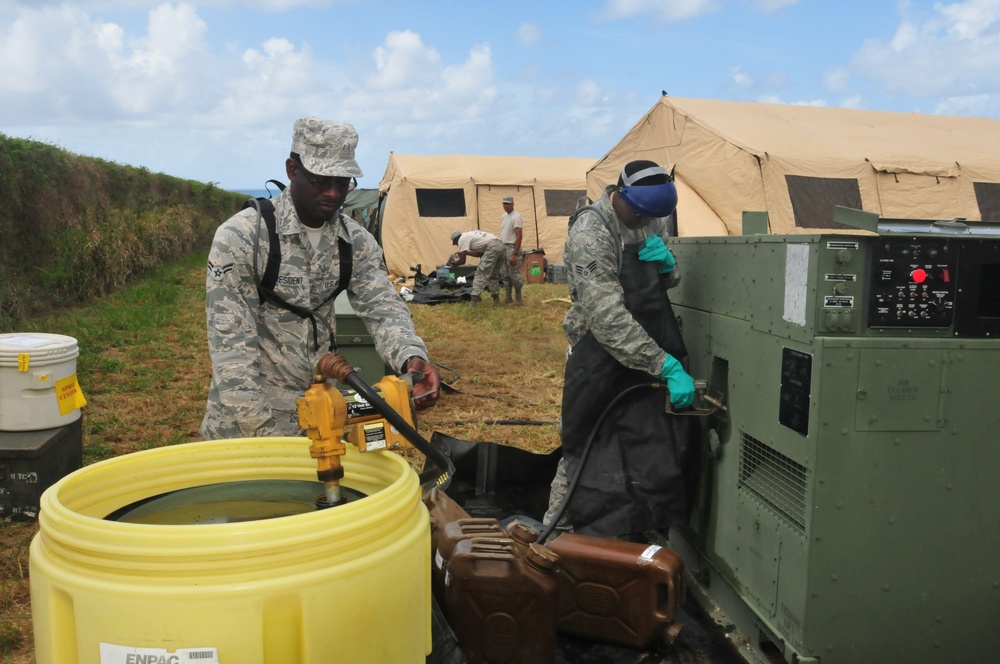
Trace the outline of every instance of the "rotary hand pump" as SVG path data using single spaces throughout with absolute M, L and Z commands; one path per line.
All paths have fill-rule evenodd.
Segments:
M 455 468 L 448 456 L 421 437 L 414 427 L 412 391 L 414 382 L 422 381 L 423 375 L 385 376 L 373 386 L 367 385 L 340 353 L 328 353 L 317 362 L 312 384 L 297 403 L 300 426 L 311 440 L 310 455 L 317 460 L 317 478 L 324 483 L 325 494 L 317 506 L 328 507 L 342 503 L 340 480 L 345 476 L 341 458 L 346 453 L 346 442 L 355 445 L 360 452 L 417 448 L 438 468 L 437 472 L 423 472 L 420 479 L 422 484 L 447 485 Z M 354 389 L 341 390 L 329 382 L 330 377 Z

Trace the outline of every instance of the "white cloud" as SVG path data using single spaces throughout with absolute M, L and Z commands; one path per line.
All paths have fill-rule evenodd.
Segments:
M 756 98 L 757 102 L 776 104 L 821 107 L 829 106 L 828 102 L 822 99 L 800 100 L 789 100 L 775 94 L 768 93 L 760 95 Z
M 48 8 L 22 10 L 7 30 L 0 29 L 0 59 L 20 65 L 7 68 L 0 82 L 0 95 L 17 95 L 18 104 L 2 104 L 0 121 L 7 126 L 45 122 L 70 124 L 97 117 L 104 120 L 142 116 L 148 119 L 183 106 L 189 113 L 196 113 L 210 102 L 203 93 L 213 77 L 214 67 L 205 38 L 206 26 L 191 6 L 163 4 L 149 12 L 147 34 L 131 38 L 115 23 L 97 21 L 71 5 Z
M 727 72 L 729 78 L 733 85 L 739 88 L 750 88 L 753 84 L 753 80 L 751 76 L 742 66 L 737 65 L 729 68 Z
M 939 4 L 934 7 L 943 15 L 949 33 L 960 40 L 975 39 L 990 37 L 995 38 L 1000 20 L 1000 3 L 995 0 L 970 0 L 966 2 L 951 3 L 947 5 Z
M 0 121 L 4 124 L 18 124 L 36 119 L 41 114 L 61 114 L 69 96 L 81 89 L 94 85 L 97 97 L 101 94 L 101 82 L 109 72 L 111 56 L 122 47 L 123 35 L 118 26 L 90 22 L 88 16 L 71 6 L 22 11 L 5 29 L 0 23 L 0 61 L 18 64 L 6 67 L 0 81 L 0 94 L 5 97 L 17 95 L 18 104 L 0 104 Z
M 377 74 L 369 80 L 368 84 L 373 88 L 381 90 L 418 87 L 424 84 L 436 82 L 440 67 L 441 57 L 435 49 L 425 46 L 418 34 L 408 30 L 389 32 L 386 38 L 385 44 L 376 48 L 374 54 L 377 70 Z
M 972 99 L 984 94 L 1000 95 L 1000 0 L 967 0 L 950 4 L 934 3 L 933 14 L 919 20 L 904 17 L 891 41 L 867 40 L 852 58 L 851 69 L 856 76 L 876 81 L 888 94 L 930 98 L 941 96 Z
M 225 25 L 206 25 L 205 1 L 185 3 L 108 0 L 0 2 L 0 58 L 11 64 L 0 78 L 0 131 L 12 135 L 43 137 L 75 152 L 230 186 L 255 186 L 270 177 L 280 177 L 294 118 L 313 114 L 353 122 L 362 136 L 358 155 L 367 176 L 364 186 L 374 186 L 389 150 L 425 153 L 507 154 L 598 157 L 649 109 L 650 97 L 612 88 L 601 74 L 588 79 L 575 67 L 549 72 L 544 64 L 520 68 L 498 79 L 495 51 L 489 43 L 468 42 L 458 56 L 443 52 L 414 30 L 377 32 L 372 46 L 361 50 L 348 38 L 313 44 L 296 41 L 297 30 L 261 19 L 254 34 L 227 32 Z M 541 29 L 527 21 L 516 30 L 522 44 L 542 39 Z M 140 11 L 90 14 L 84 7 L 141 7 Z M 219 32 L 230 42 L 208 43 Z M 708 3 L 692 3 L 689 8 L 706 7 Z M 504 49 L 524 48 L 505 42 Z M 272 1 L 272 10 L 287 5 Z
M 206 26 L 190 5 L 177 5 L 163 4 L 150 12 L 148 34 L 125 45 L 115 41 L 115 49 L 106 51 L 111 69 L 111 95 L 121 109 L 130 114 L 156 113 L 158 109 L 170 109 L 187 104 L 192 111 L 204 107 L 205 99 L 190 84 L 188 77 L 205 71 L 209 50 L 204 40 Z
M 323 8 L 336 4 L 335 0 L 197 0 L 196 4 L 201 7 L 230 8 L 236 7 L 244 9 L 275 13 L 297 8 Z M 84 11 L 103 10 L 140 10 L 160 6 L 165 0 L 71 0 L 76 8 Z M 67 0 L 4 0 L 10 5 L 35 8 L 45 6 L 53 6 L 67 4 Z
M 542 34 L 541 30 L 536 24 L 529 22 L 524 22 L 517 28 L 517 38 L 519 44 L 527 46 L 533 45 L 538 42 Z
M 864 109 L 864 101 L 862 95 L 853 95 L 842 100 L 837 106 L 850 109 Z
M 577 86 L 576 95 L 576 102 L 585 105 L 592 105 L 600 101 L 603 93 L 598 84 L 594 80 L 582 80 Z
M 898 27 L 896 32 L 890 43 L 890 48 L 892 52 L 901 53 L 919 44 L 921 38 L 918 27 L 907 21 L 903 21 Z
M 846 67 L 832 67 L 823 72 L 822 78 L 824 89 L 833 93 L 843 93 L 849 91 L 850 70 Z
M 698 15 L 715 11 L 720 8 L 720 2 L 716 0 L 606 0 L 603 6 L 598 13 L 598 17 L 612 21 L 645 16 L 650 16 L 655 20 L 665 22 L 672 22 L 691 18 Z
M 949 115 L 961 115 L 987 117 L 1000 117 L 1000 95 L 975 95 L 973 96 L 955 97 L 944 99 L 935 106 L 934 113 Z
M 487 43 L 472 47 L 465 62 L 444 65 L 438 50 L 424 44 L 420 36 L 412 31 L 389 32 L 384 43 L 374 50 L 376 70 L 363 84 L 350 92 L 343 103 L 344 111 L 351 117 L 365 117 L 374 124 L 384 124 L 393 134 L 413 135 L 418 131 L 424 131 L 431 135 L 452 133 L 466 123 L 480 120 L 497 96 L 497 86 L 494 80 L 491 49 Z M 448 123 L 449 118 L 458 122 Z

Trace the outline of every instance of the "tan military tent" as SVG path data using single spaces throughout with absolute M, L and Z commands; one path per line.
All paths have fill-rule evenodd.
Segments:
M 379 187 L 383 200 L 380 213 L 382 244 L 390 274 L 409 275 L 418 263 L 426 274 L 445 261 L 454 248 L 450 241 L 450 232 L 480 229 L 499 235 L 503 196 L 512 196 L 524 223 L 522 247 L 526 250 L 543 249 L 548 262 L 560 262 L 569 216 L 576 207 L 577 199 L 585 194 L 587 169 L 593 164 L 594 159 L 517 157 L 511 156 L 492 157 L 456 155 L 434 156 L 405 155 L 392 153 Z
M 682 236 L 741 234 L 743 211 L 768 212 L 770 233 L 798 233 L 842 227 L 831 219 L 835 204 L 875 213 L 886 219 L 911 219 L 1000 221 L 1000 120 L 777 104 L 729 102 L 664 96 L 588 173 L 587 184 L 591 198 L 599 195 L 604 185 L 615 183 L 624 163 L 643 157 L 674 168 L 678 189 L 678 233 Z

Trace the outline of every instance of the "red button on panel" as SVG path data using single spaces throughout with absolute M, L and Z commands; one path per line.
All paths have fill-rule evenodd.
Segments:
M 912 279 L 916 283 L 923 283 L 927 278 L 927 274 L 925 270 L 920 268 L 914 270 L 911 274 Z

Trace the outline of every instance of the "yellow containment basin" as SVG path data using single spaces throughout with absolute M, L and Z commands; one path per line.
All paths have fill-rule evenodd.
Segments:
M 67 476 L 43 493 L 37 534 L 32 541 L 29 560 L 36 660 L 38 664 L 129 664 L 155 662 L 170 664 L 254 664 L 342 662 L 352 664 L 423 663 L 431 650 L 429 521 L 416 474 L 402 457 L 389 452 L 360 453 L 348 445 L 343 485 L 366 496 L 338 507 L 269 519 L 195 525 L 155 525 L 105 520 L 110 513 L 167 492 L 219 483 L 270 480 L 315 480 L 316 467 L 306 438 L 250 438 L 192 443 L 134 453 L 87 466 Z

